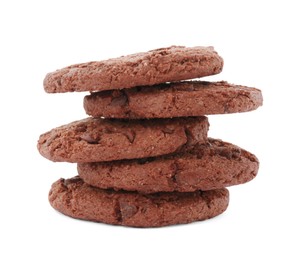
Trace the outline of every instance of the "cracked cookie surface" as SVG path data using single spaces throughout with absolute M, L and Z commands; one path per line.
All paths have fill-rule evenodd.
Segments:
M 121 89 L 144 85 L 149 86 L 165 82 L 169 82 L 196 78 L 220 73 L 223 67 L 223 60 L 212 47 L 194 47 L 172 46 L 170 47 L 157 49 L 146 52 L 138 53 L 107 60 L 76 64 L 47 74 L 44 80 L 44 88 L 47 93 L 57 93 L 77 91 L 99 91 L 113 89 Z
M 181 82 L 163 84 L 151 87 L 137 87 L 123 90 L 105 91 L 92 93 L 84 98 L 84 108 L 87 114 L 93 116 L 97 117 L 101 116 L 109 118 L 127 118 L 131 119 L 138 118 L 166 118 L 175 117 L 198 116 L 214 114 L 221 114 L 243 112 L 254 110 L 262 105 L 263 100 L 261 91 L 255 88 L 231 84 L 225 81 L 216 82 L 198 81 L 185 81 Z
M 187 193 L 174 192 L 168 193 L 140 194 L 136 192 L 105 190 L 93 187 L 85 183 L 78 176 L 70 179 L 60 179 L 53 184 L 49 193 L 49 200 L 52 207 L 64 214 L 74 218 L 99 222 L 110 224 L 137 227 L 158 227 L 177 224 L 181 224 L 208 219 L 216 216 L 224 212 L 228 206 L 229 200 L 229 193 L 227 189 L 223 189 L 208 191 L 199 191 Z
M 85 182 L 93 186 L 104 188 L 112 188 L 116 190 L 124 189 L 122 190 L 138 191 L 144 193 L 150 193 L 163 191 L 168 192 L 176 191 L 183 192 L 190 192 L 198 190 L 211 190 L 245 183 L 253 179 L 257 174 L 259 166 L 259 162 L 256 156 L 241 148 L 232 144 L 218 140 L 209 138 L 208 143 L 203 145 L 199 144 L 189 150 L 175 154 L 137 160 L 125 160 L 113 162 L 99 163 L 88 163 L 78 164 L 78 174 Z
M 41 155 L 50 160 L 58 162 L 90 162 L 109 161 L 126 159 L 152 157 L 172 153 L 177 151 L 185 146 L 191 146 L 198 142 L 207 142 L 208 122 L 207 117 L 166 119 L 140 120 L 125 120 L 94 118 L 89 117 L 85 119 L 73 122 L 53 129 L 41 135 L 38 141 L 38 149 Z

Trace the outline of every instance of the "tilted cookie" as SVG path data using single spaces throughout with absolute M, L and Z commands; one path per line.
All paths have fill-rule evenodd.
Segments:
M 222 114 L 251 111 L 262 105 L 263 100 L 261 90 L 254 88 L 231 84 L 224 81 L 218 82 L 194 81 L 185 81 L 182 82 L 163 84 L 152 87 L 137 87 L 123 90 L 105 91 L 92 93 L 84 98 L 84 107 L 87 114 L 93 116 L 97 117 L 101 116 L 109 118 L 127 118 L 131 119 L 140 118 L 166 118 L 175 117 L 198 116 L 216 114 Z
M 105 223 L 109 224 L 138 227 L 158 227 L 177 224 L 188 223 L 208 219 L 216 216 L 224 212 L 228 206 L 229 200 L 229 194 L 227 189 L 223 189 L 208 191 L 198 191 L 190 193 L 181 193 L 175 192 L 169 193 L 141 194 L 133 192 L 106 190 L 95 188 L 83 182 L 79 177 L 65 180 L 61 179 L 53 184 L 49 194 L 49 201 L 53 208 L 64 214 L 74 218 Z
M 113 59 L 78 64 L 57 70 L 51 73 L 47 74 L 44 80 L 44 88 L 46 92 L 53 93 L 80 91 L 97 91 L 113 89 L 121 89 L 144 85 L 149 86 L 162 83 L 196 78 L 220 73 L 223 67 L 223 60 L 215 51 L 213 47 L 195 47 L 171 46 L 171 47 L 152 50 L 147 52 L 138 53 Z
M 172 153 L 185 146 L 191 146 L 198 142 L 206 142 L 208 129 L 209 125 L 206 117 L 193 118 L 165 119 L 141 120 L 125 120 L 94 118 L 88 118 L 55 128 L 41 135 L 38 142 L 38 149 L 42 156 L 50 160 L 57 162 L 85 162 L 108 161 L 126 159 L 150 157 Z
M 93 186 L 104 188 L 112 188 L 116 190 L 124 189 L 122 190 L 138 191 L 144 193 L 150 193 L 163 191 L 168 192 L 176 191 L 183 192 L 189 192 L 199 190 L 211 190 L 245 183 L 251 180 L 257 175 L 259 162 L 256 156 L 241 148 L 232 144 L 218 140 L 209 138 L 209 142 L 203 145 L 199 144 L 190 150 L 170 155 L 163 156 L 138 160 L 125 160 L 112 162 L 96 163 L 82 163 L 78 164 L 78 174 L 85 182 Z

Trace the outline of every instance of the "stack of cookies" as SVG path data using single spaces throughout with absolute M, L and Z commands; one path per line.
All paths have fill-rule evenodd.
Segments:
M 61 213 L 75 218 L 112 224 L 139 227 L 156 227 L 204 220 L 217 216 L 226 210 L 229 200 L 228 186 L 242 184 L 251 180 L 256 176 L 259 164 L 258 160 L 254 155 L 235 145 L 208 137 L 209 120 L 205 115 L 252 111 L 262 105 L 262 95 L 259 89 L 230 84 L 226 82 L 183 81 L 220 73 L 223 67 L 223 60 L 212 47 L 198 47 L 190 48 L 173 46 L 107 60 L 73 65 L 48 74 L 44 81 L 44 87 L 47 93 L 57 93 L 77 91 L 91 91 L 84 99 L 84 109 L 90 117 L 54 129 L 41 135 L 38 142 L 38 147 L 40 154 L 51 161 L 77 163 L 78 176 L 70 179 L 60 179 L 53 184 L 49 194 L 49 200 L 52 206 Z

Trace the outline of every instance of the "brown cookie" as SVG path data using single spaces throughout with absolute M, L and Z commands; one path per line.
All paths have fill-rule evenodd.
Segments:
M 78 174 L 88 184 L 101 188 L 112 188 L 116 190 L 121 190 L 138 191 L 144 193 L 150 193 L 163 191 L 168 192 L 176 191 L 183 192 L 190 192 L 198 190 L 209 190 L 218 189 L 247 182 L 251 180 L 256 176 L 259 165 L 258 159 L 252 154 L 232 144 L 218 140 L 209 138 L 208 144 L 203 145 L 199 145 L 188 151 L 170 155 L 138 160 L 126 160 L 113 162 L 97 163 L 83 163 L 78 164 Z
M 197 142 L 207 142 L 208 121 L 206 117 L 191 118 L 167 119 L 139 120 L 122 120 L 112 119 L 90 118 L 85 119 L 61 126 L 41 135 L 38 142 L 38 149 L 42 156 L 50 160 L 58 162 L 62 161 L 67 162 L 85 162 L 108 161 L 126 159 L 150 157 L 172 153 L 185 146 L 189 146 L 193 145 Z
M 113 89 L 121 89 L 144 85 L 149 86 L 162 83 L 196 78 L 220 73 L 223 67 L 223 59 L 214 51 L 213 47 L 196 47 L 188 48 L 181 46 L 170 46 L 172 47 L 157 49 L 142 53 L 138 53 L 104 61 L 91 62 L 73 65 L 47 74 L 44 80 L 44 90 L 49 93 L 54 93 L 78 91 L 97 91 Z
M 133 192 L 106 190 L 93 187 L 85 183 L 78 177 L 75 177 L 67 180 L 61 179 L 53 184 L 49 194 L 49 200 L 52 207 L 64 214 L 74 218 L 110 224 L 137 227 L 158 227 L 177 224 L 188 223 L 208 219 L 216 216 L 224 212 L 228 206 L 229 198 L 229 194 L 227 189 L 223 189 L 208 191 L 198 191 L 190 193 L 181 193 L 175 192 L 169 193 L 141 194 Z
M 98 92 L 92 93 L 84 98 L 84 107 L 87 114 L 96 117 L 100 116 L 110 118 L 126 118 L 130 119 L 141 118 L 166 118 L 175 117 L 198 116 L 214 114 L 221 114 L 251 111 L 262 105 L 262 94 L 260 90 L 254 88 L 230 84 L 224 81 L 218 82 L 191 81 L 157 85 L 153 87 L 137 87 L 129 89 Z

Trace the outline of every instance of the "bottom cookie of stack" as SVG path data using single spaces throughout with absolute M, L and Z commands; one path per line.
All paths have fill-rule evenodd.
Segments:
M 183 224 L 212 218 L 222 213 L 227 209 L 229 201 L 229 191 L 225 188 L 207 191 L 183 192 L 162 192 L 149 194 L 127 191 L 116 191 L 97 188 L 85 183 L 79 176 L 69 179 L 60 179 L 53 184 L 49 194 L 49 200 L 53 208 L 64 214 L 74 218 L 110 224 L 137 227 L 158 227 L 179 224 Z

